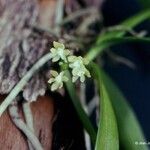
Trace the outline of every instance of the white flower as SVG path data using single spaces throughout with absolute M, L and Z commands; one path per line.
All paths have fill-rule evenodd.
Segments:
M 90 77 L 91 77 L 90 72 L 86 69 L 85 65 L 89 64 L 88 63 L 88 61 L 80 56 L 79 57 L 73 56 L 69 56 L 68 59 L 69 63 L 69 67 L 72 68 L 72 73 L 73 75 L 72 82 L 75 82 L 79 77 L 80 79 L 80 81 L 83 82 L 85 81 L 85 76 Z
M 52 76 L 53 77 L 49 79 L 48 83 L 52 84 L 51 85 L 51 91 L 54 91 L 63 87 L 63 82 L 67 82 L 68 80 L 68 78 L 64 75 L 64 71 L 63 71 L 59 74 L 57 74 L 59 73 L 53 70 L 50 72 Z
M 64 44 L 60 43 L 54 41 L 53 44 L 54 47 L 50 49 L 52 61 L 55 62 L 59 61 L 60 59 L 66 62 L 67 62 L 66 55 L 67 57 L 70 53 L 70 51 L 66 49 L 65 48 Z

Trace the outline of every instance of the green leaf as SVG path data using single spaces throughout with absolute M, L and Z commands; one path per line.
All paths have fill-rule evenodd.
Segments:
M 133 42 L 139 42 L 146 43 L 150 43 L 150 38 L 146 37 L 113 37 L 115 38 L 111 38 L 106 41 L 107 42 L 111 44 L 109 45 L 119 44 L 120 43 Z
M 89 53 L 84 57 L 86 58 L 90 61 L 94 59 L 99 53 L 103 52 L 103 50 L 107 48 L 113 44 L 114 43 L 110 41 L 117 38 L 119 38 L 123 37 L 126 32 L 127 31 L 122 31 L 118 30 L 120 31 L 112 30 L 114 31 L 104 32 L 104 33 L 99 35 L 95 44 L 90 48 Z M 150 10 L 148 10 L 143 12 L 142 12 L 126 20 L 119 25 L 117 26 L 123 26 L 128 28 L 132 28 L 139 24 L 145 20 L 149 18 L 150 18 Z
M 114 26 L 114 29 L 118 26 L 132 29 L 133 28 L 141 23 L 147 19 L 150 19 L 150 10 L 145 10 L 147 11 L 140 12 L 140 13 L 129 18 L 124 21 L 118 25 Z M 107 32 L 104 32 L 102 35 L 101 33 L 97 39 L 96 44 L 100 43 L 107 40 L 108 39 L 115 37 L 122 37 L 126 32 L 127 31 L 114 30 Z
M 109 46 L 109 47 L 115 45 L 119 44 L 132 42 L 145 43 L 150 43 L 150 38 L 146 37 L 134 37 L 131 36 L 127 37 L 115 37 L 108 39 L 105 41 L 103 41 L 103 44 Z M 105 50 L 103 49 L 99 52 L 103 52 Z M 97 46 L 100 47 L 101 47 L 101 45 Z
M 148 9 L 149 10 L 145 10 L 133 16 L 126 20 L 121 23 L 121 26 L 127 26 L 128 28 L 132 28 L 136 26 L 144 21 L 148 19 L 150 19 L 150 10 Z
M 143 7 L 143 9 L 147 9 L 150 8 L 150 0 L 138 0 Z
M 99 124 L 97 137 L 95 150 L 119 150 L 119 146 L 118 131 L 117 126 L 116 119 L 110 99 L 108 95 L 108 92 L 103 84 L 104 83 L 99 83 L 101 88 L 100 87 L 101 91 L 100 108 L 100 120 Z
M 96 67 L 97 66 L 93 64 L 89 66 L 90 72 L 91 72 L 93 77 L 98 80 L 97 81 L 96 83 L 97 83 L 100 90 L 100 96 L 101 94 L 100 103 L 100 120 L 99 122 L 98 131 L 96 143 L 95 150 L 119 150 L 119 144 L 118 131 L 116 119 L 114 111 L 111 103 L 110 98 L 108 94 L 108 92 L 104 85 L 102 80 L 101 80 L 99 72 L 97 69 L 100 69 Z
M 94 59 L 97 55 L 102 53 L 102 51 L 103 53 L 105 49 L 111 46 L 123 43 L 134 42 L 150 43 L 150 38 L 142 37 L 138 38 L 140 37 L 112 37 L 108 38 L 100 44 L 96 45 L 90 49 L 89 53 L 84 57 L 90 61 Z
M 119 136 L 121 144 L 125 150 L 148 150 L 148 147 L 145 145 L 136 145 L 135 142 L 145 142 L 145 139 L 142 130 L 136 117 L 132 109 L 123 95 L 119 89 L 113 82 L 106 73 L 95 64 L 95 65 L 92 66 L 96 69 L 95 70 L 99 72 L 99 76 L 103 83 L 107 91 L 112 103 L 113 107 L 114 108 L 117 120 L 119 132 Z
M 66 83 L 66 87 L 71 99 L 74 106 L 79 117 L 79 118 L 81 121 L 85 129 L 88 133 L 90 137 L 93 144 L 95 144 L 96 138 L 96 133 L 97 135 L 96 131 L 93 126 L 87 115 L 84 110 L 82 106 L 81 105 L 80 101 L 77 95 L 76 94 L 74 85 L 71 81 L 71 79 L 69 71 L 67 71 L 67 75 L 69 79 L 68 83 L 67 81 Z

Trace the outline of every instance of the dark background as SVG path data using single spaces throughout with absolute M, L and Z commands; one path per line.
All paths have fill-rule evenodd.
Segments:
M 125 65 L 119 64 L 114 66 L 106 56 L 106 60 L 105 69 L 120 88 L 132 106 L 137 115 L 138 119 L 141 124 L 147 139 L 147 141 L 150 141 L 150 121 L 149 117 L 150 111 L 149 105 L 150 107 L 150 45 L 140 44 L 134 43 L 132 44 L 124 44 L 116 46 L 112 48 L 112 51 L 118 54 L 129 59 L 130 60 L 136 65 L 136 69 L 132 69 L 128 67 Z M 141 5 L 135 0 L 106 0 L 106 1 L 103 6 L 104 24 L 106 26 L 110 26 L 115 25 L 119 23 L 130 16 L 131 16 L 141 11 L 142 9 Z M 150 21 L 146 21 L 139 26 L 135 28 L 136 31 L 145 30 L 149 31 L 150 33 Z

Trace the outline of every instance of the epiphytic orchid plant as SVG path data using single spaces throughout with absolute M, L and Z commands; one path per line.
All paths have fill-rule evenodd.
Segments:
M 127 36 L 126 33 L 132 33 L 134 27 L 150 17 L 150 10 L 141 13 L 133 17 L 128 19 L 119 25 L 113 27 L 98 35 L 97 37 L 88 48 L 88 52 L 83 56 L 72 54 L 71 50 L 65 48 L 65 43 L 53 42 L 53 46 L 50 50 L 50 52 L 40 58 L 32 67 L 13 88 L 10 93 L 5 99 L 0 106 L 0 117 L 9 105 L 13 103 L 14 100 L 36 72 L 48 62 L 51 61 L 59 66 L 58 70 L 50 70 L 51 75 L 48 81 L 48 85 L 49 83 L 52 91 L 56 91 L 63 87 L 64 83 L 69 94 L 73 104 L 85 130 L 87 131 L 96 150 L 119 150 L 119 142 L 123 146 L 125 150 L 137 150 L 137 146 L 135 145 L 135 141 L 144 141 L 145 139 L 142 131 L 133 111 L 127 102 L 120 90 L 106 73 L 96 60 L 96 58 L 104 52 L 108 48 L 114 45 L 126 42 L 145 42 L 150 43 L 150 38 L 141 36 L 141 34 L 137 34 L 132 36 Z M 75 82 L 79 80 L 84 83 L 86 77 L 92 79 L 96 82 L 96 86 L 100 96 L 100 107 L 98 129 L 99 130 L 95 129 L 87 114 L 84 110 L 77 95 L 75 86 Z M 43 149 L 38 139 L 33 133 L 28 130 L 28 126 L 32 128 L 32 124 L 26 125 L 17 122 L 18 127 L 23 131 L 33 146 L 34 149 L 39 150 Z M 60 28 L 62 24 L 66 23 L 68 19 L 66 19 L 65 22 L 59 22 L 55 29 L 58 41 L 59 41 Z M 9 111 L 17 118 L 17 110 L 14 108 Z M 144 144 L 140 150 L 146 150 L 149 148 Z M 125 120 L 122 116 L 126 115 Z M 81 48 L 83 46 L 80 42 L 77 44 L 81 44 Z M 85 44 L 83 47 L 86 48 Z M 29 118 L 25 118 L 28 119 L 33 120 Z M 60 17 L 58 14 L 58 18 Z M 27 109 L 30 107 L 26 107 Z

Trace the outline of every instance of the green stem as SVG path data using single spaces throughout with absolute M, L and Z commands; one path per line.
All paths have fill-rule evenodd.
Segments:
M 36 71 L 40 69 L 43 65 L 51 59 L 50 57 L 50 53 L 49 53 L 45 55 L 34 64 L 33 66 L 25 75 L 12 90 L 10 93 L 5 99 L 0 106 L 0 117 L 9 105 L 15 98 L 27 83 L 31 78 Z
M 95 144 L 96 138 L 96 132 L 92 124 L 87 115 L 82 107 L 79 99 L 77 95 L 76 96 L 75 88 L 72 82 L 71 83 L 71 79 L 69 71 L 67 71 L 68 77 L 69 77 L 69 81 L 67 82 L 66 83 L 66 87 L 71 98 L 73 104 L 82 123 L 85 129 L 88 133 L 90 136 L 92 143 Z

